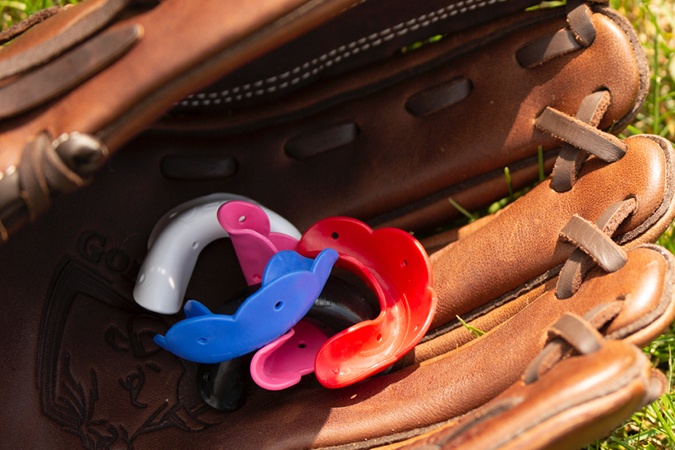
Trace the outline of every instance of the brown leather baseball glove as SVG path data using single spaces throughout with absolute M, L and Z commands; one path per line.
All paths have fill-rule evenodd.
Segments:
M 602 1 L 574 1 L 560 7 L 538 6 L 535 0 L 321 1 L 293 0 L 87 0 L 2 33 L 9 42 L 0 52 L 0 212 L 3 315 L 0 324 L 3 351 L 0 437 L 10 448 L 477 448 L 577 448 L 604 434 L 664 391 L 667 382 L 638 349 L 662 333 L 675 318 L 673 255 L 653 244 L 675 217 L 675 153 L 671 144 L 658 136 L 616 137 L 635 117 L 647 94 L 649 76 L 644 54 L 629 23 Z M 194 206 L 224 195 L 254 200 L 293 225 L 300 236 L 327 216 L 349 216 L 374 229 L 403 229 L 416 237 L 428 260 L 436 305 L 426 333 L 413 349 L 375 375 L 346 387 L 328 389 L 310 373 L 289 389 L 275 391 L 262 388 L 234 365 L 235 377 L 169 353 L 152 340 L 186 317 L 177 309 L 166 315 L 141 306 L 133 289 L 144 280 L 144 265 L 168 223 L 191 223 Z M 247 284 L 230 239 L 193 240 L 190 225 L 175 245 L 185 247 L 194 260 L 178 300 L 197 299 L 212 310 L 237 308 Z M 369 321 L 383 313 L 373 301 L 373 288 L 339 267 L 330 275 L 343 283 L 324 300 L 354 320 Z M 525 186 L 528 193 L 496 213 L 457 229 L 458 204 L 475 211 Z M 508 166 L 511 185 L 503 180 Z

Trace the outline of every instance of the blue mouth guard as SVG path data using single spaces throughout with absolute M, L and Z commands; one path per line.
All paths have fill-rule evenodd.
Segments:
M 261 288 L 245 300 L 234 315 L 213 314 L 207 307 L 195 300 L 188 301 L 183 309 L 187 318 L 174 324 L 167 332 L 165 336 L 157 335 L 153 339 L 158 345 L 184 359 L 200 363 L 217 363 L 245 355 L 262 347 L 286 333 L 301 319 L 306 315 L 321 292 L 338 257 L 338 253 L 334 249 L 327 248 L 317 255 L 316 259 L 306 258 L 291 250 L 280 251 L 273 256 L 268 263 L 263 274 Z

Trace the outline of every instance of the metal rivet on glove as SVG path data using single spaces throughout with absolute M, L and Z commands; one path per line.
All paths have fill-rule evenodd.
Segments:
M 62 135 L 54 141 L 53 145 L 56 153 L 68 168 L 82 177 L 87 178 L 99 169 L 108 156 L 108 149 L 101 141 L 92 136 L 81 133 L 70 133 Z

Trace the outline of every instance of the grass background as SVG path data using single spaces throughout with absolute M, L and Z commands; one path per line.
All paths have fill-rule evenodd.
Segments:
M 651 88 L 648 100 L 634 122 L 624 131 L 623 136 L 644 133 L 656 134 L 675 142 L 675 0 L 610 0 L 610 4 L 632 22 L 648 55 L 651 67 Z M 615 430 L 611 435 L 588 446 L 588 450 L 611 449 L 675 449 L 675 323 L 667 333 L 657 339 L 643 351 L 650 357 L 653 364 L 665 373 L 670 383 L 670 390 L 656 401 L 639 412 Z M 76 3 L 77 0 L 0 0 L 0 29 L 5 29 L 37 11 L 57 4 Z M 672 225 L 658 242 L 675 254 L 675 229 Z M 497 202 L 497 207 L 505 203 Z

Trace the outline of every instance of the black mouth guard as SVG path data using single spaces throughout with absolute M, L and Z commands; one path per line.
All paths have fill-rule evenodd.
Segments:
M 374 293 L 357 278 L 348 272 L 334 268 L 323 290 L 308 313 L 303 320 L 309 321 L 330 336 L 360 322 L 376 318 L 380 311 Z M 256 388 L 249 371 L 253 353 L 216 364 L 199 364 L 196 377 L 196 384 L 201 397 L 204 402 L 215 409 L 228 412 L 235 411 L 244 405 L 248 392 Z M 245 299 L 258 289 L 257 285 L 247 288 L 214 310 L 214 313 L 225 314 L 233 314 Z

